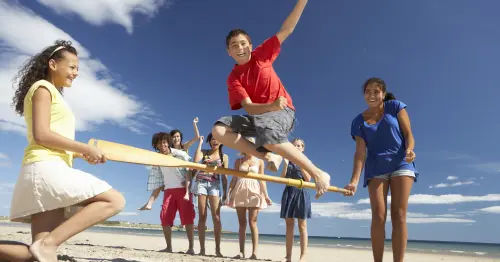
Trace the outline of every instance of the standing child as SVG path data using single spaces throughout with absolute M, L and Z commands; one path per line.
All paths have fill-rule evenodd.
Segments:
M 412 186 L 418 175 L 413 162 L 416 156 L 414 152 L 415 142 L 411 128 L 409 116 L 406 110 L 406 104 L 398 100 L 390 93 L 386 92 L 385 82 L 379 78 L 369 78 L 363 86 L 364 99 L 368 106 L 366 110 L 356 116 L 352 122 L 351 135 L 356 144 L 351 182 L 344 187 L 352 192 L 347 195 L 353 195 L 356 191 L 362 170 L 365 168 L 363 186 L 368 186 L 372 214 L 371 229 L 371 237 L 373 257 L 375 262 L 381 262 L 383 258 L 385 235 L 385 225 L 387 213 L 387 197 L 389 190 L 391 194 L 391 213 L 393 262 L 403 262 L 407 241 L 407 232 L 406 217 L 409 198 Z
M 220 217 L 220 211 L 221 203 L 225 202 L 227 189 L 227 175 L 215 174 L 203 171 L 199 171 L 196 175 L 195 181 L 193 184 L 193 193 L 198 197 L 198 234 L 200 246 L 200 255 L 205 255 L 205 239 L 207 212 L 207 207 L 210 206 L 211 215 L 214 227 L 215 249 L 215 255 L 218 257 L 222 257 L 220 249 L 222 227 Z M 201 147 L 203 140 L 203 136 L 200 137 L 199 144 L 194 159 L 195 162 L 202 161 L 203 164 L 228 168 L 228 156 L 222 152 L 222 146 L 211 134 L 208 134 L 206 142 L 210 144 L 210 149 L 202 150 Z M 222 202 L 220 198 L 221 190 L 221 181 L 222 183 Z
M 195 135 L 196 136 L 186 143 L 183 143 L 183 135 L 181 131 L 177 129 L 170 131 L 170 135 L 172 139 L 172 147 L 179 150 L 183 150 L 187 152 L 188 152 L 190 147 L 198 140 L 200 136 L 198 127 L 197 126 L 198 121 L 198 117 L 193 118 L 193 126 Z
M 93 146 L 75 141 L 75 120 L 74 115 L 62 96 L 63 88 L 71 86 L 73 81 L 78 75 L 78 58 L 76 50 L 69 41 L 59 40 L 53 45 L 46 48 L 40 53 L 30 58 L 18 74 L 17 90 L 13 99 L 16 111 L 25 117 L 28 145 L 25 150 L 21 170 L 13 192 L 10 214 L 11 221 L 31 222 L 33 244 L 28 248 L 10 249 L 16 254 L 10 254 L 12 258 L 57 262 L 57 248 L 72 236 L 118 213 L 126 205 L 122 195 L 107 183 L 85 172 L 72 168 L 73 152 L 81 153 L 90 164 L 104 163 L 106 159 L 101 150 Z M 76 205 L 84 207 L 69 218 L 65 217 L 65 208 Z
M 286 225 L 286 262 L 291 261 L 292 250 L 294 238 L 295 219 L 297 219 L 300 236 L 300 246 L 301 250 L 300 261 L 305 261 L 308 242 L 307 223 L 307 219 L 311 218 L 311 201 L 308 191 L 304 189 L 291 186 L 286 186 L 282 196 L 280 217 L 285 219 Z M 296 179 L 300 179 L 304 181 L 310 181 L 310 175 L 292 162 L 285 159 L 285 163 L 288 162 L 282 170 L 281 177 Z M 300 152 L 304 152 L 305 148 L 305 142 L 301 139 L 295 138 L 292 143 Z
M 160 191 L 164 190 L 164 197 L 160 217 L 165 239 L 167 246 L 162 252 L 172 252 L 172 228 L 176 213 L 179 212 L 181 223 L 186 229 L 189 245 L 186 254 L 194 254 L 193 243 L 194 236 L 193 227 L 195 213 L 191 195 L 189 191 L 190 172 L 183 168 L 166 167 L 152 166 L 148 181 L 148 189 L 153 191 L 147 203 L 138 210 L 150 210 L 153 203 L 159 195 Z M 182 160 L 189 161 L 190 159 L 189 155 L 184 151 L 170 148 L 169 144 L 172 139 L 168 133 L 161 132 L 153 135 L 152 140 L 152 145 L 155 150 L 166 155 L 171 155 Z
M 265 181 L 248 178 L 240 178 L 236 176 L 233 176 L 229 187 L 227 204 L 228 206 L 236 209 L 239 223 L 239 243 L 240 253 L 233 258 L 244 259 L 245 257 L 246 220 L 247 209 L 248 211 L 248 224 L 250 228 L 252 236 L 252 255 L 248 258 L 253 259 L 257 259 L 257 254 L 259 234 L 257 223 L 257 217 L 260 209 L 266 208 L 273 203 L 272 202 L 268 195 L 267 188 Z M 237 170 L 259 174 L 264 174 L 264 161 L 256 158 L 256 157 L 243 153 L 243 157 L 235 161 L 235 169 Z M 255 140 L 252 138 L 247 139 L 254 144 Z
M 238 29 L 231 30 L 226 38 L 227 53 L 237 62 L 227 80 L 230 107 L 234 110 L 244 108 L 248 115 L 236 115 L 223 117 L 218 120 L 212 130 L 215 138 L 223 144 L 242 152 L 253 155 L 268 162 L 268 168 L 272 171 L 277 172 L 283 156 L 307 171 L 316 181 L 317 198 L 326 192 L 330 182 L 330 176 L 317 167 L 288 141 L 288 135 L 292 130 L 295 119 L 295 109 L 292 100 L 272 66 L 280 51 L 281 45 L 293 31 L 306 5 L 307 0 L 299 0 L 277 34 L 268 39 L 253 51 L 250 37 L 244 30 Z M 256 137 L 256 144 L 252 144 L 241 136 Z

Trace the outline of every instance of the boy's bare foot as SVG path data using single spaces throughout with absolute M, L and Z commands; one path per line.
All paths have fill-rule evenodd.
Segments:
M 29 250 L 30 252 L 37 261 L 42 262 L 58 262 L 56 250 L 57 252 L 57 246 L 50 246 L 45 244 L 44 242 L 44 238 L 43 238 L 36 241 L 30 246 Z
M 198 255 L 205 256 L 206 254 L 204 249 L 200 249 L 200 253 L 199 251 Z
M 190 255 L 194 255 L 195 254 L 194 249 L 188 249 L 186 252 L 186 254 Z
M 319 176 L 318 174 L 315 178 L 316 190 L 316 194 L 315 198 L 318 199 L 325 193 L 328 191 L 328 187 L 330 186 L 330 177 L 326 172 L 319 170 Z
M 172 253 L 172 248 L 168 248 L 167 246 L 167 248 L 157 251 L 160 252 Z
M 244 253 L 240 252 L 240 253 L 232 258 L 236 259 L 244 259 L 245 257 Z
M 283 159 L 283 157 L 279 155 L 269 152 L 265 154 L 265 159 L 267 162 L 267 164 L 266 169 L 267 169 L 273 172 L 277 172 Z
M 147 210 L 151 210 L 152 208 L 152 206 L 147 203 L 148 204 L 146 204 L 143 206 L 137 209 L 142 211 Z
M 251 259 L 256 260 L 257 258 L 256 254 L 255 253 L 253 254 L 248 258 Z

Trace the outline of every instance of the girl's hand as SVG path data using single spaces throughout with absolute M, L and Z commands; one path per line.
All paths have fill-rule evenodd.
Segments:
M 193 120 L 193 124 L 197 124 L 199 120 L 198 117 L 195 117 Z
M 347 185 L 343 188 L 350 191 L 349 193 L 344 193 L 344 196 L 354 196 L 354 195 L 356 192 L 358 184 L 356 183 L 351 183 Z
M 88 160 L 88 163 L 93 164 L 105 163 L 106 161 L 106 159 L 103 152 L 98 148 L 94 146 L 90 145 L 88 145 L 88 147 L 87 152 L 83 154 L 84 157 L 87 162 Z
M 409 163 L 413 162 L 416 157 L 416 155 L 412 149 L 407 149 L 406 152 L 405 160 Z
M 267 195 L 265 198 L 267 204 L 270 206 L 272 205 L 272 201 Z
M 199 136 L 199 142 L 202 143 L 203 143 L 204 139 L 204 136 Z

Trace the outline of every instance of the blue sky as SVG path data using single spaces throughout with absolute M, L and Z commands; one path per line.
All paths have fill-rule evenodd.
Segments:
M 410 239 L 491 242 L 499 243 L 500 227 L 496 226 L 500 215 L 500 149 L 500 122 L 495 113 L 499 108 L 498 69 L 500 65 L 500 19 L 497 14 L 500 3 L 486 0 L 478 2 L 460 0 L 386 1 L 382 3 L 359 1 L 310 1 L 294 33 L 287 39 L 274 66 L 287 89 L 293 97 L 299 123 L 293 135 L 305 139 L 307 155 L 322 168 L 331 173 L 333 184 L 343 187 L 350 179 L 354 146 L 349 134 L 351 120 L 365 108 L 360 86 L 368 77 L 378 76 L 386 80 L 389 90 L 407 104 L 416 141 L 417 167 L 422 175 L 412 189 L 408 218 Z M 234 63 L 225 51 L 224 37 L 231 28 L 240 27 L 246 29 L 252 37 L 255 46 L 278 31 L 295 1 L 275 0 L 237 1 L 231 0 L 209 1 L 121 1 L 112 5 L 109 1 L 77 2 L 62 0 L 0 1 L 0 102 L 0 215 L 8 215 L 12 193 L 26 144 L 24 120 L 15 115 L 10 103 L 13 92 L 10 81 L 23 61 L 57 39 L 71 39 L 80 51 L 81 75 L 65 94 L 78 119 L 77 139 L 84 142 L 93 137 L 150 149 L 151 134 L 179 127 L 189 139 L 193 134 L 191 122 L 196 115 L 200 118 L 200 130 L 205 135 L 219 116 L 235 113 L 229 110 L 225 81 Z M 309 235 L 356 237 L 369 237 L 370 212 L 367 191 L 360 186 L 355 197 L 348 198 L 332 193 L 313 203 L 313 217 L 309 223 Z M 77 159 L 75 166 L 105 179 L 126 196 L 126 209 L 114 219 L 153 223 L 159 223 L 160 200 L 149 213 L 136 211 L 150 195 L 146 190 L 147 169 L 143 166 L 113 163 L 92 167 Z M 259 215 L 261 233 L 285 234 L 284 224 L 278 213 L 283 185 L 269 185 L 270 195 L 276 204 Z M 222 209 L 223 229 L 237 231 L 237 221 L 235 211 Z M 234 151 L 228 150 L 232 163 L 236 156 Z M 386 229 L 390 236 L 390 222 Z

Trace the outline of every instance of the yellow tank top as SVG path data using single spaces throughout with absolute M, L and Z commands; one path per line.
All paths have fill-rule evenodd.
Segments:
M 50 122 L 50 130 L 69 139 L 74 140 L 75 136 L 75 119 L 71 110 L 64 100 L 60 93 L 53 84 L 45 80 L 39 80 L 32 85 L 25 97 L 24 102 L 24 115 L 27 128 L 27 135 L 28 145 L 24 152 L 23 164 L 28 164 L 34 162 L 50 160 L 63 160 L 71 167 L 74 153 L 67 151 L 49 148 L 40 145 L 35 142 L 33 136 L 32 113 L 32 98 L 36 90 L 41 86 L 42 86 L 48 89 L 51 95 Z

